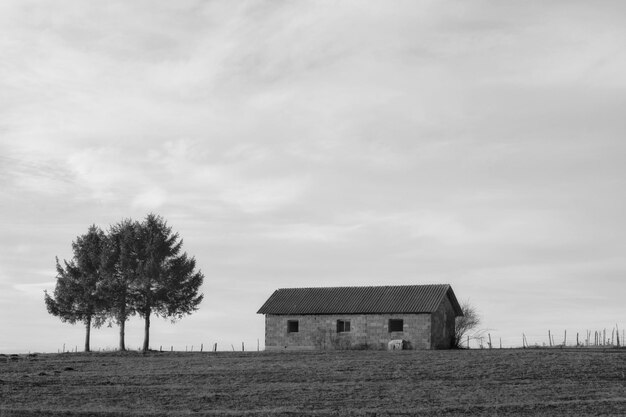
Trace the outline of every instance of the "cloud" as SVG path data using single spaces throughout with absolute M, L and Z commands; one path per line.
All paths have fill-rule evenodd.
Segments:
M 14 285 L 38 285 L 56 257 L 71 257 L 71 241 L 94 222 L 104 228 L 126 217 L 141 218 L 151 210 L 163 215 L 181 235 L 207 275 L 206 291 L 209 307 L 246 322 L 237 305 L 217 304 L 244 287 L 249 305 L 259 303 L 277 286 L 452 282 L 460 298 L 475 298 L 489 316 L 489 325 L 506 330 L 505 320 L 521 321 L 505 307 L 511 303 L 526 314 L 530 305 L 545 315 L 570 310 L 576 302 L 616 306 L 602 295 L 621 290 L 624 197 L 623 85 L 624 81 L 622 3 L 604 2 L 605 7 L 591 7 L 584 2 L 557 2 L 539 7 L 527 3 L 459 2 L 341 2 L 330 7 L 316 3 L 151 2 L 55 3 L 5 1 L 0 4 L 0 179 L 5 236 L 0 243 L 2 278 Z M 543 287 L 558 295 L 553 305 L 541 291 Z M 203 316 L 204 328 L 222 325 Z
M 51 281 L 47 282 L 40 283 L 18 284 L 12 286 L 18 292 L 21 297 L 27 297 L 35 299 L 39 301 L 43 299 L 43 291 L 54 287 L 56 281 Z
M 227 203 L 235 206 L 241 210 L 254 213 L 260 211 L 274 210 L 289 203 L 296 201 L 303 187 L 302 181 L 295 179 L 273 179 L 257 181 L 253 180 L 244 181 L 224 187 L 224 190 L 220 194 L 221 199 Z
M 140 193 L 132 200 L 131 206 L 136 209 L 143 209 L 148 211 L 155 211 L 165 203 L 167 199 L 166 193 L 162 189 L 155 187 Z
M 335 243 L 339 241 L 345 241 L 350 239 L 360 226 L 348 224 L 346 225 L 334 224 L 336 225 L 305 223 L 289 223 L 285 224 L 274 224 L 265 231 L 260 231 L 261 235 L 271 239 L 300 242 L 305 242 L 310 241 L 324 243 Z

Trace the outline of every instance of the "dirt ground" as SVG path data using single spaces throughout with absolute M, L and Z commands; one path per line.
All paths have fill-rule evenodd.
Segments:
M 77 353 L 10 356 L 0 354 L 0 416 L 194 416 L 198 415 L 313 416 L 407 416 L 420 415 L 469 416 L 568 416 L 589 415 L 626 416 L 626 350 L 496 349 L 460 351 L 348 351 L 293 353 L 136 353 Z

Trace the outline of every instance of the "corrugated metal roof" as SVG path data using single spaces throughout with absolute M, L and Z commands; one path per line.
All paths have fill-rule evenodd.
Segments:
M 398 313 L 431 313 L 437 310 L 445 296 L 448 296 L 457 316 L 462 315 L 462 311 L 450 285 L 446 284 L 430 285 L 375 286 L 359 287 L 330 287 L 277 289 L 259 310 L 258 314 L 275 314 L 282 315 L 297 314 L 301 315 L 312 314 L 375 314 Z

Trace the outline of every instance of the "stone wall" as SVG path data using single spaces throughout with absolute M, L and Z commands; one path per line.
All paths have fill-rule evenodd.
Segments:
M 453 343 L 455 327 L 455 313 L 451 303 L 446 296 L 437 311 L 432 314 L 431 336 L 432 344 L 432 348 L 437 349 L 448 349 L 452 347 Z
M 431 339 L 432 333 L 431 324 L 432 320 L 430 314 L 388 314 L 366 315 L 273 315 L 267 314 L 265 320 L 265 345 L 267 350 L 286 349 L 346 349 L 350 348 L 377 349 L 386 349 L 388 341 L 396 339 L 407 340 L 409 349 L 432 349 Z M 403 319 L 403 331 L 389 332 L 389 319 Z M 337 320 L 350 320 L 350 331 L 337 333 Z M 298 320 L 298 332 L 288 332 L 288 324 L 290 320 Z M 446 310 L 442 310 L 442 315 L 447 314 Z M 454 313 L 450 316 L 454 319 Z

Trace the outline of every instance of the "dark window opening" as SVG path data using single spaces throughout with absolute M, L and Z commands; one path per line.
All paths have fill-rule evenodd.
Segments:
M 288 320 L 287 325 L 287 329 L 288 333 L 295 333 L 299 331 L 299 324 L 298 320 Z
M 348 320 L 337 320 L 337 333 L 348 332 L 350 331 L 350 321 Z
M 403 319 L 390 319 L 389 321 L 388 328 L 389 332 L 402 332 L 403 330 Z

